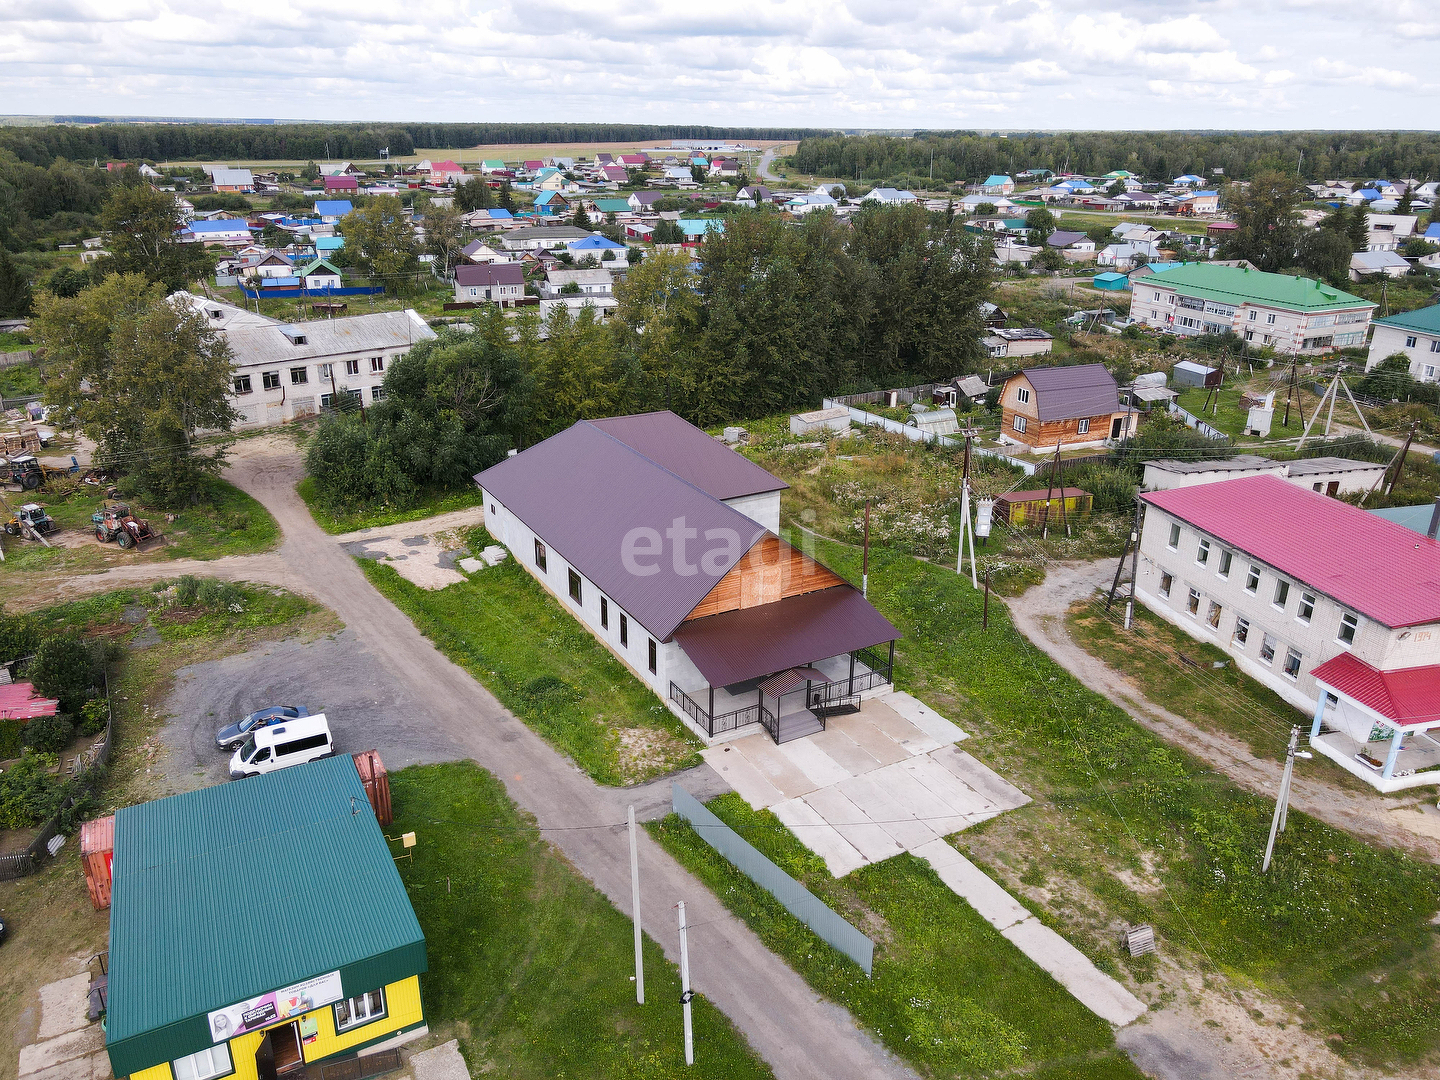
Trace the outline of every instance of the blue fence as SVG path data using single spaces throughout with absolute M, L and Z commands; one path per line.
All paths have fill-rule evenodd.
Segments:
M 794 916 L 823 940 L 853 960 L 869 977 L 873 967 L 873 942 L 748 843 L 680 786 L 672 782 L 672 808 L 677 815 L 686 820 L 703 840 L 774 897 Z
M 286 297 L 316 297 L 367 296 L 384 294 L 385 287 L 367 287 L 354 286 L 337 288 L 307 289 L 299 287 L 289 287 L 254 289 L 242 287 L 242 292 L 250 299 Z

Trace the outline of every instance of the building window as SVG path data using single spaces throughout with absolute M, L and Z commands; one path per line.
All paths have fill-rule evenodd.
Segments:
M 234 393 L 238 395 L 243 394 L 247 394 L 252 392 L 252 385 L 251 376 L 247 374 L 236 376 L 233 381 Z
M 1276 321 L 1276 313 L 1269 313 L 1267 316 L 1267 324 L 1274 324 Z
M 372 388 L 372 400 L 376 402 L 383 400 L 388 395 L 386 389 L 382 386 L 377 386 Z
M 329 380 L 333 377 L 333 365 L 329 363 L 324 363 L 319 365 L 318 373 L 319 377 L 322 381 Z
M 1309 623 L 1313 615 L 1316 598 L 1314 594 L 1307 592 L 1302 592 L 1297 612 L 1297 619 L 1304 623 Z
M 626 615 L 622 613 L 619 620 L 619 639 L 621 647 L 628 647 L 628 619 Z
M 1298 680 L 1298 676 L 1302 658 L 1300 653 L 1291 647 L 1287 652 L 1283 670 L 1285 675 L 1293 680 Z
M 1023 433 L 1026 429 L 1027 421 L 1025 417 L 1017 415 L 1012 418 L 1012 426 L 1015 431 Z
M 1168 543 L 1168 547 L 1173 550 L 1178 548 L 1180 536 L 1180 525 L 1171 523 Z
M 1249 330 L 1247 329 L 1244 333 L 1244 340 L 1249 341 L 1254 340 L 1254 331 Z
M 384 372 L 384 360 L 383 356 L 378 356 L 370 358 L 370 370 L 372 374 Z
M 582 596 L 582 588 L 581 577 L 573 568 L 568 570 L 568 592 L 570 597 L 578 603 L 583 603 Z
M 1248 620 L 1242 617 L 1237 617 L 1233 638 L 1234 641 L 1243 647 L 1247 643 L 1250 625 Z
M 1028 404 L 1031 400 L 1031 393 L 1029 388 L 1023 387 L 1018 387 L 1016 397 L 1020 403 Z
M 1083 434 L 1088 433 L 1090 429 L 1090 422 L 1089 418 L 1081 418 L 1077 424 L 1077 434 Z
M 1412 348 L 1416 347 L 1418 341 L 1417 336 L 1410 335 L 1405 338 L 1405 348 Z
M 1162 573 L 1159 589 L 1160 595 L 1165 598 L 1169 598 L 1173 584 L 1173 575 L 1169 573 Z
M 602 629 L 608 629 L 608 599 L 602 596 L 600 600 L 600 622 Z
M 1187 608 L 1190 614 L 1197 616 L 1199 608 L 1201 596 L 1197 589 L 1191 588 L 1188 595 Z
M 308 384 L 308 368 L 304 367 L 295 367 L 290 369 L 290 376 L 292 385 Z
M 1440 339 L 1436 339 L 1431 341 L 1430 352 L 1440 352 Z
M 1289 587 L 1289 582 L 1282 579 L 1277 582 L 1272 602 L 1273 606 L 1283 610 L 1288 600 Z
M 280 388 L 280 379 L 278 371 L 269 371 L 262 373 L 262 387 L 267 390 L 271 390 Z
M 1340 642 L 1350 644 L 1354 642 L 1358 626 L 1358 618 L 1355 614 L 1347 612 L 1342 615 L 1339 630 L 1337 637 Z
M 657 672 L 657 647 L 656 643 L 653 639 L 649 639 L 648 644 L 648 671 L 653 674 Z
M 359 359 L 345 360 L 345 370 L 347 375 L 359 375 Z
M 1428 380 L 1433 380 L 1435 377 L 1436 370 L 1435 366 L 1429 365 L 1424 365 L 1424 378 Z
M 387 1015 L 384 993 L 383 989 L 378 989 L 356 997 L 344 1000 L 334 1005 L 336 1031 L 345 1031 L 382 1018 Z
M 1233 553 L 1228 550 L 1222 550 L 1219 562 L 1218 575 L 1222 578 L 1228 578 L 1232 566 Z
M 1211 600 L 1207 613 L 1206 622 L 1213 628 L 1218 629 L 1222 610 L 1221 605 Z
M 1208 540 L 1202 539 L 1199 544 L 1197 552 L 1196 562 L 1201 565 L 1207 565 L 1210 551 L 1210 544 Z
M 536 538 L 534 542 L 534 549 L 535 563 L 538 569 L 545 573 L 548 570 L 547 563 L 547 550 L 544 544 Z
M 1268 633 L 1263 635 L 1260 656 L 1261 660 L 1267 664 L 1272 664 L 1277 647 L 1277 641 Z
M 1251 321 L 1255 321 L 1258 316 L 1258 312 L 1252 309 L 1248 311 L 1248 319 Z
M 1257 592 L 1260 579 L 1260 571 L 1258 566 L 1252 564 L 1249 568 L 1245 585 L 1245 591 L 1253 594 Z
M 206 1080 L 231 1074 L 235 1071 L 231 1059 L 227 1043 L 219 1043 L 207 1049 L 177 1060 L 172 1063 L 175 1080 Z

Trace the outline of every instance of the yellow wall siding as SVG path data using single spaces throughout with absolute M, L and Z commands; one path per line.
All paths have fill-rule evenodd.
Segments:
M 163 1063 L 132 1074 L 130 1080 L 171 1080 L 171 1069 L 169 1063 Z
M 263 1030 L 243 1034 L 230 1039 L 229 1044 L 235 1080 L 257 1080 L 257 1072 L 255 1060 L 255 1054 L 258 1047 L 263 1040 L 264 1034 Z
M 318 1020 L 317 1040 L 304 1047 L 305 1060 L 309 1062 L 341 1053 L 355 1046 L 373 1041 L 389 1033 L 419 1024 L 424 1020 L 418 975 L 384 987 L 388 1015 L 380 1020 L 338 1034 L 335 1029 L 333 1005 L 306 1014 Z

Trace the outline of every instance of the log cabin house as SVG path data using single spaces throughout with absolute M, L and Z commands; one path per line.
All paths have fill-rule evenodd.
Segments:
M 1000 398 L 1003 413 L 1000 441 L 1018 446 L 1028 453 L 1053 452 L 1057 445 L 1063 450 L 1093 448 L 1133 436 L 1138 425 L 1138 414 L 1120 404 L 1117 384 L 1103 364 L 1092 364 L 1063 367 L 1029 368 L 1006 379 Z

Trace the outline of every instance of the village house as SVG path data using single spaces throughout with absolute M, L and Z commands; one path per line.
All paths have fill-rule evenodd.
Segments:
M 741 170 L 737 160 L 729 158 L 715 158 L 709 165 L 708 174 L 709 178 L 726 178 L 738 176 Z
M 514 307 L 524 295 L 525 284 L 522 265 L 511 262 L 492 262 L 480 264 L 472 263 L 456 265 L 454 280 L 454 295 L 456 303 L 496 303 L 503 307 Z
M 913 203 L 917 201 L 917 197 L 912 192 L 888 187 L 881 187 L 873 189 L 860 199 L 861 203 L 874 203 L 882 205 L 897 205 Z
M 512 252 L 522 251 L 557 250 L 566 248 L 569 243 L 587 238 L 592 234 L 588 230 L 571 226 L 555 225 L 523 227 L 508 231 L 499 237 L 501 243 L 506 250 Z
M 1311 747 L 1383 793 L 1440 782 L 1440 743 L 1426 733 L 1440 726 L 1440 542 L 1362 510 L 1267 475 L 1141 495 L 1145 507 L 1135 596 L 1150 609 L 1194 637 L 1232 654 L 1238 668 L 1312 716 Z
M 988 177 L 980 186 L 981 193 L 988 195 L 1008 196 L 1014 193 L 1016 186 L 1014 181 L 1009 175 L 995 174 Z
M 1368 252 L 1394 252 L 1415 235 L 1418 218 L 1414 215 L 1402 215 L 1383 213 L 1372 213 L 1367 216 L 1368 231 L 1367 248 Z
M 1364 344 L 1374 303 L 1311 279 L 1257 271 L 1238 266 L 1187 263 L 1135 282 L 1129 314 L 1134 321 L 1185 336 L 1233 332 L 1259 347 L 1269 346 L 1285 354 L 1311 354 Z
M 178 236 L 182 241 L 199 242 L 207 246 L 231 246 L 248 244 L 253 237 L 247 222 L 243 220 L 192 220 L 179 231 Z
M 890 683 L 896 631 L 851 584 L 778 536 L 782 481 L 669 411 L 578 423 L 477 475 L 490 533 L 616 657 L 707 742 L 763 727 L 777 743 L 823 730 L 826 715 L 858 706 L 860 693 Z
M 578 264 L 589 257 L 611 269 L 619 270 L 628 268 L 628 260 L 629 248 L 624 244 L 618 243 L 599 233 L 595 233 L 566 245 L 566 250 Z
M 431 163 L 428 174 L 431 182 L 437 184 L 450 184 L 464 182 L 465 175 L 463 167 L 455 162 L 447 160 Z
M 1411 271 L 1411 264 L 1393 250 L 1372 250 L 1364 252 L 1357 252 L 1351 256 L 1349 268 L 1349 279 L 1356 282 L 1379 276 L 1394 278 L 1404 276 Z
M 1102 364 L 1025 369 L 1005 380 L 999 400 L 1002 408 L 1001 442 L 1020 446 L 1024 452 L 1035 453 L 1053 451 L 1057 445 L 1063 450 L 1098 447 L 1135 435 L 1139 415 L 1120 406 L 1117 383 Z
M 1170 490 L 1256 475 L 1269 475 L 1332 497 L 1371 490 L 1388 470 L 1388 464 L 1325 456 L 1283 462 L 1251 454 L 1239 454 L 1231 458 L 1199 461 L 1164 459 L 1145 462 L 1142 486 L 1145 491 Z
M 335 224 L 354 210 L 353 203 L 349 200 L 319 200 L 314 205 L 315 213 L 323 223 Z
M 1400 354 L 1410 358 L 1410 375 L 1418 381 L 1434 383 L 1440 376 L 1440 305 L 1432 305 L 1411 311 L 1373 320 L 1374 331 L 1366 362 L 1366 371 L 1370 370 L 1392 355 Z
M 326 193 L 347 192 L 358 194 L 359 190 L 358 181 L 354 176 L 326 176 L 322 178 L 323 189 Z
M 253 193 L 255 189 L 255 184 L 251 170 L 247 168 L 215 168 L 212 172 L 212 185 L 217 193 L 237 193 L 242 194 Z
M 610 269 L 567 269 L 557 267 L 547 270 L 545 283 L 541 287 L 541 295 L 547 299 L 565 295 L 612 296 L 614 279 Z M 570 293 L 564 292 L 569 287 Z
M 1043 355 L 1051 352 L 1053 345 L 1053 336 L 1037 328 L 1010 329 L 1006 328 L 995 328 L 981 339 L 990 357 L 995 358 Z

